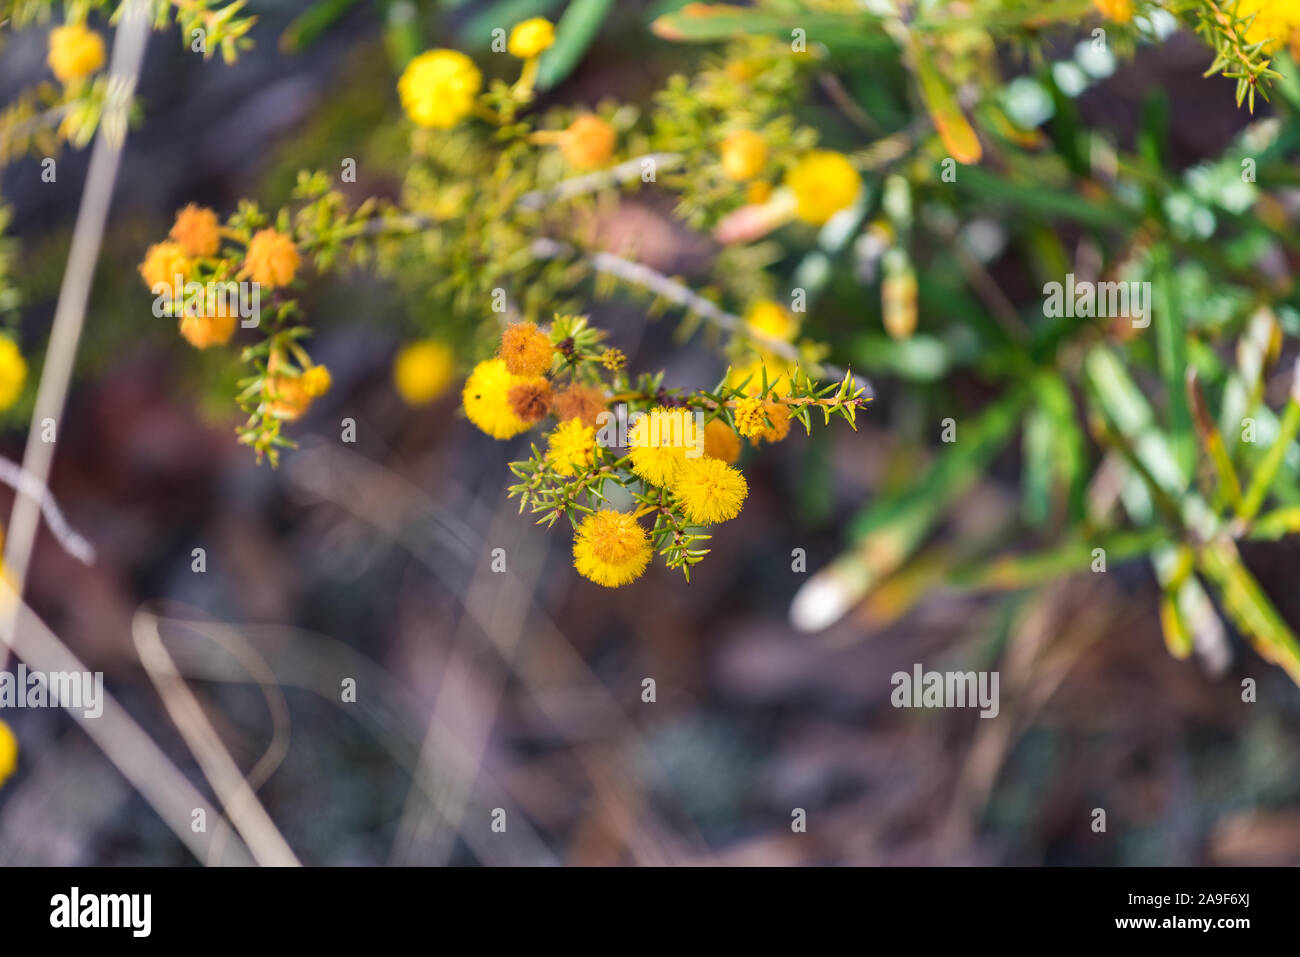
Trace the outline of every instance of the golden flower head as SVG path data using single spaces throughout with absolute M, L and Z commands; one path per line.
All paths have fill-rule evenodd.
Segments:
M 47 62 L 57 79 L 64 84 L 92 74 L 101 68 L 105 61 L 105 49 L 102 37 L 81 23 L 73 23 L 55 28 L 50 35 Z
M 741 442 L 734 429 L 721 418 L 709 420 L 705 428 L 704 455 L 717 459 L 729 464 L 734 464 L 740 456 Z
M 740 435 L 751 438 L 759 435 L 768 428 L 765 416 L 765 403 L 756 394 L 739 400 L 734 410 L 734 418 Z
M 183 280 L 193 267 L 192 262 L 178 243 L 170 241 L 165 241 L 150 246 L 142 263 L 139 268 L 139 272 L 148 287 L 157 294 L 157 286 L 165 286 L 171 292 L 175 287 L 178 275 Z
M 1233 14 L 1239 19 L 1244 20 L 1253 17 L 1245 34 L 1248 44 L 1264 43 L 1263 52 L 1269 53 L 1290 39 L 1293 34 L 1300 29 L 1300 3 L 1295 0 L 1240 0 Z M 1104 5 L 1121 6 L 1126 0 L 1093 0 L 1100 8 Z M 1102 12 L 1114 19 L 1118 19 L 1103 8 Z M 1131 0 L 1129 0 L 1129 19 L 1132 15 Z
M 219 222 L 213 210 L 191 203 L 179 211 L 169 234 L 170 238 L 175 241 L 188 256 L 213 256 L 218 252 L 220 244 Z
M 799 324 L 794 315 L 773 300 L 761 299 L 752 303 L 745 316 L 746 324 L 750 330 L 766 337 L 783 341 L 792 341 L 799 331 Z
M 547 18 L 535 17 L 517 24 L 510 33 L 507 49 L 510 54 L 520 59 L 529 59 L 539 55 L 555 43 L 555 32 L 553 24 Z
M 303 389 L 309 397 L 315 398 L 323 395 L 328 392 L 332 384 L 332 376 L 327 367 L 318 363 L 303 371 L 301 377 Z
M 267 391 L 269 399 L 268 409 L 271 415 L 280 420 L 291 421 L 301 418 L 306 412 L 312 401 L 312 396 L 306 391 L 301 374 L 297 376 L 270 374 L 268 378 Z
M 748 492 L 747 482 L 741 472 L 719 459 L 708 457 L 685 460 L 672 487 L 672 491 L 683 512 L 693 524 L 706 525 L 728 520 L 738 515 Z
M 800 220 L 815 225 L 822 225 L 838 212 L 852 205 L 860 193 L 861 181 L 859 174 L 846 157 L 840 153 L 825 151 L 812 151 L 787 173 L 785 184 L 794 194 L 797 203 L 796 214 Z
M 585 114 L 576 118 L 564 132 L 560 140 L 561 153 L 575 169 L 591 169 L 605 165 L 613 154 L 616 142 L 616 132 L 608 122 L 592 114 Z
M 751 443 L 756 445 L 761 441 L 775 443 L 783 440 L 789 435 L 791 419 L 789 408 L 783 403 L 768 400 L 763 403 L 763 411 L 769 424 L 760 429 L 755 435 L 751 436 Z
M 750 180 L 761 172 L 767 160 L 768 148 L 762 136 L 751 130 L 742 129 L 730 133 L 723 142 L 721 148 L 723 172 L 729 178 L 736 181 Z
M 1134 13 L 1133 0 L 1093 0 L 1093 5 L 1102 15 L 1113 21 L 1121 23 L 1127 23 L 1131 21 Z
M 664 487 L 670 486 L 686 459 L 686 450 L 695 444 L 694 428 L 695 421 L 689 410 L 664 408 L 660 407 L 640 416 L 629 431 L 628 438 L 632 469 L 639 477 L 653 485 Z
M 403 400 L 409 405 L 415 406 L 431 403 L 442 395 L 451 384 L 455 376 L 455 362 L 453 350 L 446 344 L 436 340 L 430 339 L 405 345 L 396 355 L 393 366 L 393 377 L 395 388 Z
M 732 369 L 727 381 L 729 387 L 742 390 L 746 395 L 756 395 L 762 390 L 765 379 L 770 395 L 785 396 L 789 394 L 795 371 L 794 366 L 766 352 L 767 358 L 755 358 Z
M 0 410 L 8 409 L 14 405 L 23 392 L 28 371 L 27 364 L 17 344 L 6 336 L 0 336 Z
M 626 354 L 620 349 L 614 347 L 610 347 L 603 350 L 599 358 L 603 367 L 610 371 L 616 372 L 622 369 L 626 366 L 627 360 Z
M 571 419 L 561 423 L 549 436 L 546 460 L 554 472 L 565 477 L 571 477 L 591 467 L 595 462 L 596 440 L 595 429 L 578 419 Z
M 223 295 L 210 297 L 205 296 L 202 304 L 198 303 L 179 320 L 179 332 L 194 347 L 201 350 L 214 345 L 224 345 L 233 335 L 237 320 L 236 312 L 230 308 L 229 296 Z
M 291 237 L 272 228 L 264 228 L 255 233 L 247 247 L 243 272 L 260 285 L 267 288 L 286 285 L 292 281 L 300 263 L 300 255 Z
M 631 515 L 610 510 L 601 510 L 583 517 L 576 532 L 573 551 L 575 567 L 580 574 L 598 584 L 608 587 L 618 587 L 634 580 L 642 574 L 650 559 L 652 550 L 647 534 Z
M 447 49 L 437 49 L 420 54 L 409 63 L 398 82 L 398 90 L 403 108 L 414 122 L 421 126 L 440 129 L 451 129 L 471 112 L 482 84 L 482 74 L 470 58 L 461 52 Z
M 754 180 L 747 185 L 746 192 L 746 204 L 760 206 L 768 202 L 773 192 L 772 184 L 764 180 Z
M 547 335 L 539 330 L 533 322 L 511 324 L 503 331 L 500 354 L 508 370 L 514 375 L 531 376 L 541 375 L 549 370 L 555 350 Z
M 0 719 L 0 786 L 1 788 L 17 768 L 19 749 L 18 740 L 7 723 Z
M 552 403 L 552 394 L 549 380 L 541 376 L 516 377 L 506 393 L 511 409 L 522 420 L 530 424 L 540 421 L 549 411 Z
M 559 421 L 577 420 L 594 427 L 599 424 L 598 419 L 599 415 L 607 410 L 607 401 L 603 392 L 599 389 L 578 384 L 573 384 L 556 394 L 551 410 Z
M 508 439 L 528 429 L 530 424 L 519 417 L 510 404 L 509 389 L 518 379 L 508 371 L 503 360 L 498 358 L 481 362 L 474 368 L 463 389 L 462 399 L 466 414 L 470 421 L 484 432 L 497 439 Z

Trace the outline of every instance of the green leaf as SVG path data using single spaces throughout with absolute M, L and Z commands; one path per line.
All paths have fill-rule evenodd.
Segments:
M 554 46 L 543 54 L 538 77 L 539 89 L 551 89 L 570 75 L 590 47 L 613 6 L 613 0 L 572 0 L 556 25 L 556 40 Z

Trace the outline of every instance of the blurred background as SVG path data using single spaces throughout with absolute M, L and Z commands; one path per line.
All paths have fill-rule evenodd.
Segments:
M 529 439 L 496 443 L 463 421 L 454 390 L 433 406 L 409 409 L 391 386 L 393 353 L 430 321 L 385 283 L 359 272 L 318 284 L 305 298 L 317 359 L 333 370 L 335 385 L 293 432 L 302 444 L 271 470 L 236 443 L 230 362 L 186 349 L 140 287 L 135 265 L 187 201 L 228 212 L 242 196 L 272 207 L 287 199 L 297 171 L 359 159 L 349 197 L 397 196 L 403 140 L 379 7 L 347 5 L 300 54 L 282 51 L 281 38 L 303 7 L 259 0 L 253 48 L 231 67 L 190 55 L 171 34 L 152 36 L 140 90 L 147 121 L 129 137 L 50 484 L 70 523 L 98 548 L 93 567 L 73 560 L 41 529 L 27 599 L 203 792 L 207 786 L 141 666 L 131 637 L 133 618 L 147 611 L 228 746 L 293 850 L 308 864 L 1291 864 L 1300 861 L 1300 696 L 1287 676 L 1231 635 L 1233 660 L 1221 676 L 1166 653 L 1150 564 L 1139 561 L 1021 591 L 986 596 L 932 586 L 899 617 L 881 593 L 820 634 L 799 634 L 789 623 L 790 602 L 812 574 L 846 549 L 849 520 L 884 489 L 906 484 L 937 446 L 939 409 L 959 418 L 989 398 L 977 377 L 956 375 L 922 403 L 910 382 L 869 368 L 879 320 L 864 320 L 861 287 L 835 285 L 820 305 L 843 363 L 866 369 L 878 396 L 853 433 L 842 421 L 744 458 L 751 495 L 740 518 L 715 531 L 710 558 L 687 583 L 659 566 L 630 588 L 602 590 L 572 572 L 569 536 L 533 526 L 505 496 L 506 462 L 523 457 Z M 185 847 L 65 714 L 47 710 L 6 713 L 23 746 L 19 772 L 0 793 L 0 864 L 195 864 Z M 1212 55 L 1193 37 L 1143 51 L 1077 100 L 1082 116 L 1131 146 L 1149 90 L 1168 95 L 1170 164 L 1181 169 L 1213 155 L 1251 119 L 1201 76 Z M 41 185 L 36 161 L 10 166 L 3 184 L 19 241 L 24 334 L 40 341 L 52 314 L 89 154 L 64 151 L 56 183 Z M 549 99 L 584 104 L 609 95 L 639 103 L 703 52 L 658 41 L 644 28 L 656 4 L 620 3 L 577 69 Z M 723 360 L 673 343 L 674 321 L 615 298 L 592 303 L 592 316 L 638 369 L 666 368 L 669 385 L 717 379 Z M 636 234 L 639 257 L 666 274 L 706 279 L 714 247 L 673 220 L 671 199 L 646 190 L 624 200 L 609 230 Z M 1001 715 L 982 721 L 976 711 L 893 709 L 891 674 L 925 668 L 1001 672 Z M 1014 443 L 961 500 L 938 537 L 966 541 L 1003 526 L 1019 509 L 1019 446 Z M 1244 557 L 1289 622 L 1300 625 L 1297 545 L 1286 540 L 1246 548 Z M 0 93 L 10 94 L 43 68 L 44 32 L 18 33 L 0 53 Z M 451 9 L 434 44 L 472 48 L 476 15 L 518 20 L 475 2 Z M 0 451 L 20 460 L 31 398 L 11 412 Z M 990 269 L 1018 297 L 1025 265 L 1006 255 Z M 342 419 L 357 421 L 356 444 L 340 442 Z M 791 571 L 792 549 L 805 549 L 809 573 Z M 821 92 L 809 109 L 833 116 L 837 107 Z M 1258 701 L 1242 703 L 1244 677 L 1257 680 Z M 491 571 L 494 548 L 505 549 L 508 573 Z M 493 809 L 506 810 L 506 834 L 492 833 Z M 357 702 L 341 701 L 343 680 L 356 680 Z M 792 832 L 793 810 L 806 811 L 807 833 Z M 193 549 L 202 547 L 207 571 L 192 571 Z M 643 679 L 655 679 L 655 702 L 643 702 Z M 1106 810 L 1106 831 L 1093 830 L 1094 808 Z

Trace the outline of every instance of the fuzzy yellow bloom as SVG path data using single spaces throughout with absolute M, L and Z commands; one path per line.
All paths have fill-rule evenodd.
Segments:
M 592 466 L 595 459 L 596 440 L 595 429 L 576 418 L 562 422 L 550 435 L 546 459 L 554 472 L 565 477 L 571 477 Z
M 249 276 L 261 286 L 269 288 L 286 285 L 292 281 L 300 262 L 300 255 L 291 237 L 272 228 L 264 228 L 253 235 L 246 251 L 243 273 Z
M 153 244 L 147 251 L 146 256 L 138 271 L 152 292 L 160 285 L 172 291 L 178 275 L 183 280 L 193 267 L 192 262 L 178 243 L 170 241 Z
M 672 486 L 672 491 L 687 518 L 694 524 L 706 525 L 728 520 L 738 515 L 749 490 L 742 472 L 715 458 L 703 457 L 685 461 Z
M 482 84 L 482 74 L 470 58 L 459 51 L 439 49 L 420 54 L 409 63 L 398 82 L 398 91 L 403 108 L 414 122 L 421 126 L 440 129 L 453 128 L 471 112 Z
M 757 358 L 733 368 L 727 382 L 731 388 L 742 389 L 748 395 L 757 395 L 762 389 L 765 375 L 769 395 L 785 396 L 789 394 L 795 370 L 794 366 L 768 354 L 769 359 Z
M 737 429 L 741 435 L 750 438 L 760 435 L 768 428 L 765 412 L 765 403 L 755 395 L 739 400 L 734 411 L 734 417 Z
M 1254 17 L 1246 31 L 1246 38 L 1249 43 L 1265 43 L 1264 52 L 1270 52 L 1290 39 L 1293 34 L 1300 29 L 1300 0 L 1240 0 L 1235 9 L 1235 15 L 1242 20 Z
M 741 449 L 740 440 L 736 433 L 724 420 L 719 418 L 709 421 L 705 428 L 704 454 L 712 458 L 718 459 L 729 464 L 733 464 L 738 460 Z
M 542 332 L 531 321 L 509 325 L 503 333 L 500 354 L 508 370 L 514 375 L 537 376 L 549 371 L 555 349 L 546 334 Z
M 270 375 L 268 381 L 269 402 L 268 408 L 272 416 L 280 420 L 291 421 L 301 418 L 310 406 L 312 399 L 305 388 L 301 376 L 279 375 Z
M 762 136 L 753 131 L 741 129 L 730 133 L 723 142 L 721 148 L 723 172 L 731 180 L 742 181 L 749 180 L 761 172 L 767 160 L 768 148 Z
M 602 586 L 617 587 L 632 581 L 640 576 L 649 562 L 652 551 L 647 534 L 631 515 L 610 510 L 601 510 L 583 517 L 576 532 L 573 550 L 575 568 L 581 575 Z
M 632 470 L 639 477 L 653 485 L 664 487 L 671 485 L 686 459 L 686 448 L 695 444 L 694 417 L 685 410 L 661 408 L 640 416 L 629 431 L 628 438 Z
M 237 315 L 230 307 L 229 298 L 225 296 L 219 296 L 183 316 L 179 322 L 179 332 L 194 347 L 201 350 L 214 345 L 224 345 L 232 336 L 236 327 Z
M 302 384 L 304 390 L 308 396 L 313 398 L 321 396 L 328 392 L 332 384 L 332 377 L 327 367 L 323 365 L 314 365 L 303 372 L 301 376 Z
M 102 37 L 81 23 L 74 23 L 55 28 L 50 35 L 47 62 L 57 79 L 63 83 L 82 78 L 99 70 L 105 62 L 105 49 Z
M 182 249 L 189 256 L 213 256 L 218 252 L 220 243 L 219 224 L 216 214 L 213 210 L 191 203 L 179 211 L 169 235 Z
M 1131 21 L 1133 16 L 1133 0 L 1093 0 L 1093 4 L 1102 15 L 1113 21 L 1121 23 L 1127 23 Z
M 571 165 L 578 169 L 590 169 L 605 165 L 613 154 L 616 142 L 616 132 L 608 122 L 592 114 L 587 114 L 577 117 L 560 138 L 560 151 Z
M 562 422 L 572 419 L 581 420 L 585 425 L 596 426 L 601 413 L 607 411 L 607 401 L 603 392 L 595 388 L 578 384 L 572 384 L 555 395 L 552 410 L 558 420 Z
M 555 38 L 554 25 L 548 20 L 541 17 L 535 17 L 517 24 L 512 30 L 508 42 L 508 53 L 520 59 L 528 59 L 539 55 L 554 44 Z
M 0 719 L 0 787 L 3 787 L 5 783 L 17 768 L 19 749 L 18 741 L 8 724 Z
M 782 403 L 769 400 L 764 402 L 762 411 L 770 425 L 765 425 L 751 436 L 751 443 L 756 445 L 761 441 L 773 443 L 781 441 L 789 435 L 791 415 L 788 407 Z
M 860 193 L 861 181 L 859 174 L 846 157 L 839 153 L 826 151 L 812 151 L 787 173 L 785 184 L 794 194 L 797 202 L 796 215 L 800 220 L 815 225 L 822 225 L 838 212 L 851 206 Z
M 8 337 L 0 336 L 0 410 L 5 410 L 13 406 L 21 395 L 26 381 L 28 370 L 27 364 L 16 343 Z
M 799 324 L 793 315 L 779 304 L 771 300 L 762 299 L 754 302 L 746 312 L 745 319 L 749 329 L 763 336 L 784 341 L 792 341 L 798 332 Z
M 408 405 L 416 406 L 431 403 L 441 396 L 451 384 L 455 375 L 455 360 L 453 350 L 446 344 L 436 340 L 430 339 L 405 345 L 396 355 L 393 366 L 393 381 L 397 392 Z
M 517 416 L 510 403 L 509 394 L 511 386 L 520 380 L 508 371 L 503 360 L 498 358 L 480 362 L 473 370 L 464 387 L 462 394 L 463 405 L 470 421 L 484 432 L 496 439 L 508 439 L 529 428 L 529 424 Z

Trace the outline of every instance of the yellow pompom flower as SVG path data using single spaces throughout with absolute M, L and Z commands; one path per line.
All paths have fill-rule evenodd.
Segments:
M 455 376 L 455 360 L 453 350 L 446 344 L 436 340 L 430 339 L 405 345 L 396 355 L 393 366 L 393 381 L 397 392 L 408 405 L 415 406 L 431 403 L 441 396 L 451 384 Z
M 7 723 L 0 719 L 0 787 L 2 787 L 17 768 L 19 749 L 18 740 Z
M 708 422 L 705 428 L 704 454 L 712 458 L 718 459 L 728 464 L 734 464 L 740 456 L 741 446 L 740 439 L 735 432 L 723 419 L 719 418 Z
M 13 406 L 22 394 L 28 371 L 27 364 L 16 343 L 8 337 L 0 336 L 0 410 L 5 410 Z
M 652 550 L 647 534 L 631 515 L 610 510 L 602 510 L 585 516 L 580 523 L 575 536 L 573 551 L 575 568 L 581 575 L 602 586 L 616 587 L 629 583 L 640 576 L 649 562 Z
M 546 459 L 553 471 L 564 477 L 572 477 L 592 466 L 595 459 L 596 440 L 595 429 L 585 424 L 579 419 L 575 418 L 562 422 L 550 435 Z
M 799 326 L 794 316 L 779 304 L 771 300 L 762 299 L 754 302 L 745 315 L 746 324 L 750 330 L 766 337 L 784 341 L 792 341 L 798 332 Z
M 537 376 L 549 371 L 555 349 L 546 334 L 540 331 L 533 322 L 512 323 L 503 333 L 500 354 L 510 372 L 515 375 L 526 376 Z
M 408 64 L 397 84 L 402 107 L 414 122 L 424 128 L 451 129 L 471 112 L 482 84 L 482 74 L 470 58 L 461 52 L 447 49 L 437 49 L 420 54 Z
M 834 215 L 852 205 L 860 193 L 861 181 L 859 174 L 846 157 L 840 153 L 825 151 L 812 151 L 787 173 L 785 184 L 794 194 L 796 201 L 796 215 L 800 220 L 815 225 L 823 225 Z
M 742 436 L 752 438 L 759 435 L 768 428 L 765 413 L 765 403 L 755 395 L 739 400 L 734 411 L 734 417 L 737 429 Z
M 55 28 L 50 35 L 47 62 L 57 79 L 63 83 L 83 78 L 99 70 L 105 62 L 105 49 L 102 37 L 81 23 L 74 23 Z
M 1127 23 L 1131 21 L 1134 13 L 1133 0 L 1093 0 L 1094 7 L 1104 16 L 1113 21 L 1121 23 Z
M 202 350 L 214 345 L 224 345 L 232 336 L 236 326 L 237 316 L 230 308 L 229 296 L 214 296 L 211 301 L 195 308 L 179 320 L 179 332 L 194 348 Z
M 183 280 L 193 267 L 192 262 L 178 243 L 171 241 L 165 241 L 150 246 L 142 263 L 139 268 L 139 273 L 152 292 L 160 285 L 165 286 L 170 292 L 176 283 L 178 275 Z
M 218 252 L 220 243 L 219 224 L 216 214 L 213 210 L 191 203 L 179 211 L 169 235 L 182 249 L 188 256 L 213 256 Z
M 616 132 L 608 122 L 592 114 L 579 115 L 560 137 L 560 151 L 575 169 L 591 169 L 605 165 L 613 154 L 616 142 Z
M 332 377 L 327 367 L 319 364 L 306 369 L 301 376 L 303 389 L 309 397 L 313 398 L 321 396 L 328 392 L 332 384 Z
M 291 237 L 272 228 L 265 228 L 255 233 L 248 245 L 242 275 L 246 275 L 263 287 L 270 288 L 287 285 L 293 280 L 300 262 L 300 255 Z
M 768 148 L 764 139 L 757 132 L 742 129 L 730 133 L 723 142 L 721 149 L 723 172 L 729 178 L 736 181 L 746 181 L 758 175 L 762 170 L 767 160 Z
M 685 461 L 672 487 L 672 491 L 687 518 L 696 525 L 707 525 L 728 520 L 738 515 L 748 492 L 747 482 L 741 472 L 717 458 L 704 457 Z
M 498 358 L 481 362 L 474 368 L 463 389 L 462 400 L 467 416 L 472 423 L 495 439 L 508 439 L 529 428 L 529 424 L 521 419 L 514 411 L 509 399 L 510 388 L 519 380 L 508 371 L 503 360 Z
M 1264 43 L 1264 52 L 1271 52 L 1284 43 L 1300 28 L 1300 3 L 1295 0 L 1240 0 L 1235 9 L 1236 17 L 1243 20 L 1254 17 L 1246 31 L 1246 41 L 1252 44 Z
M 686 459 L 686 447 L 693 444 L 694 417 L 679 409 L 656 408 L 638 419 L 628 435 L 632 471 L 646 482 L 661 487 L 671 486 Z M 692 430 L 691 434 L 685 434 L 687 429 Z
M 547 18 L 535 17 L 517 24 L 512 30 L 508 42 L 508 53 L 520 59 L 529 59 L 539 55 L 554 44 L 555 32 L 553 24 Z

